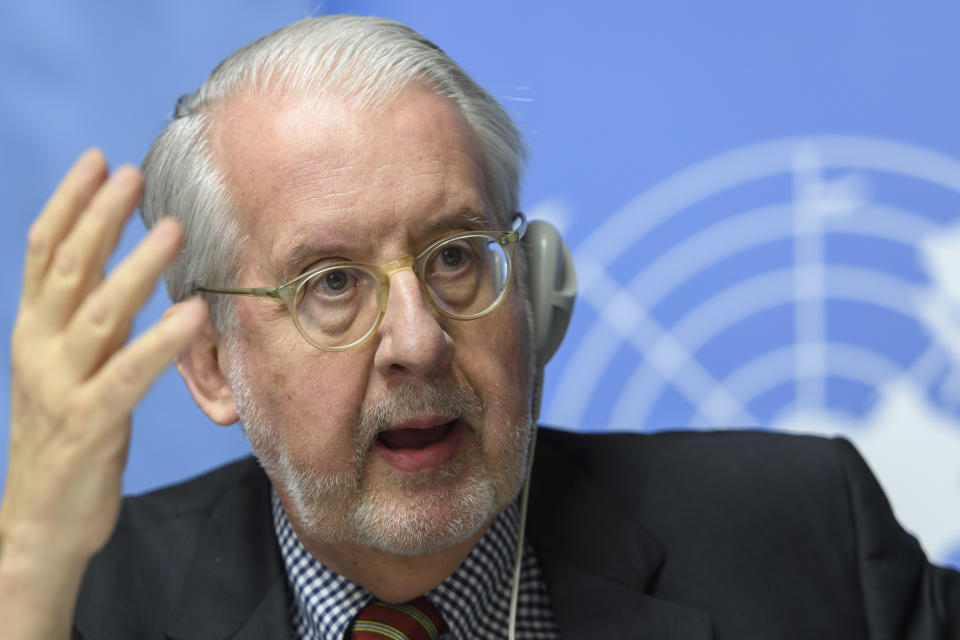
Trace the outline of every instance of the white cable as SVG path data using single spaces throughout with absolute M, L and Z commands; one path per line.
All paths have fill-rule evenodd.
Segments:
M 527 512 L 529 497 L 529 489 L 536 446 L 537 430 L 542 393 L 543 375 L 542 367 L 537 366 L 535 377 L 531 407 L 532 429 L 524 482 L 521 492 L 521 501 L 518 536 L 516 543 L 513 576 L 508 625 L 508 640 L 516 640 L 516 620 L 518 607 L 519 589 L 521 576 Z

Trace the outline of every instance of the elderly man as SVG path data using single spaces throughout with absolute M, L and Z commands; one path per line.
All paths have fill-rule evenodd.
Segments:
M 948 638 L 960 633 L 960 581 L 955 573 L 928 566 L 915 542 L 897 526 L 870 472 L 847 444 L 751 434 L 586 437 L 541 430 L 535 466 L 530 470 L 540 370 L 563 334 L 570 280 L 559 239 L 541 225 L 520 240 L 517 191 L 522 148 L 515 128 L 501 108 L 436 47 L 402 25 L 375 19 L 335 17 L 302 21 L 247 46 L 221 64 L 198 92 L 179 101 L 174 119 L 145 159 L 142 213 L 152 231 L 106 280 L 101 269 L 125 219 L 141 198 L 141 177 L 129 166 L 108 174 L 98 151 L 83 154 L 31 228 L 22 303 L 13 339 L 11 463 L 0 519 L 0 613 L 6 637 L 133 638 L 430 637 L 477 638 Z M 133 407 L 163 366 L 174 360 L 200 408 L 218 424 L 241 422 L 257 457 L 120 505 L 120 483 Z M 124 346 L 131 319 L 164 269 L 174 305 L 157 326 Z M 529 515 L 523 499 L 525 477 L 531 479 Z

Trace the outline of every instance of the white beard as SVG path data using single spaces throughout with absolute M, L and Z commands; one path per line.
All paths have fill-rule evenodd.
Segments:
M 417 415 L 457 415 L 470 425 L 477 425 L 488 408 L 475 390 L 447 380 L 437 380 L 428 385 L 401 384 L 372 403 L 364 403 L 351 428 L 354 442 L 350 473 L 325 474 L 293 459 L 281 440 L 283 431 L 272 425 L 251 387 L 242 358 L 230 358 L 229 378 L 241 424 L 258 459 L 280 494 L 288 497 L 285 509 L 302 534 L 326 543 L 352 542 L 402 556 L 428 556 L 467 540 L 491 521 L 519 491 L 528 453 L 530 429 L 529 415 L 519 424 L 511 424 L 503 412 L 492 408 L 491 428 L 503 430 L 505 440 L 499 461 L 493 459 L 485 447 L 484 436 L 473 427 L 465 430 L 459 457 L 440 470 L 412 477 L 406 476 L 387 477 L 393 493 L 386 495 L 382 488 L 366 486 L 365 468 L 377 432 Z

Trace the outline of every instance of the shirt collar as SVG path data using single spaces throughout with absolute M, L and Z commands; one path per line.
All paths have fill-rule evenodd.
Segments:
M 519 507 L 514 500 L 493 522 L 459 567 L 437 587 L 425 595 L 441 611 L 453 637 L 471 637 L 472 633 L 483 627 L 505 625 L 509 607 L 503 607 L 505 597 L 508 606 L 514 553 L 519 527 Z M 296 637 L 326 640 L 343 638 L 349 624 L 363 606 L 373 598 L 368 591 L 325 566 L 310 554 L 296 536 L 276 493 L 271 491 L 273 518 L 282 557 L 294 597 L 291 614 Z M 532 550 L 528 544 L 524 566 L 533 561 Z

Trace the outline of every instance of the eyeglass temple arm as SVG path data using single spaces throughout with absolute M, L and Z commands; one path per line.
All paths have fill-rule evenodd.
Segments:
M 259 297 L 263 297 L 280 298 L 280 287 L 250 288 L 222 288 L 198 286 L 193 286 L 191 293 L 200 292 L 234 295 L 247 295 Z
M 247 288 L 227 288 L 209 287 L 196 285 L 191 289 L 191 293 L 201 292 L 234 295 L 246 295 L 259 297 L 282 298 L 281 291 L 285 286 L 275 287 Z M 513 231 L 507 232 L 502 236 L 510 242 L 518 242 L 526 230 L 527 222 L 525 215 L 521 212 L 515 212 L 514 217 L 514 224 L 520 223 Z M 414 262 L 414 258 L 406 258 L 387 263 L 380 268 L 389 275 L 394 271 L 411 266 Z
M 512 224 L 513 228 L 512 230 L 518 234 L 518 237 L 522 237 L 525 233 L 528 221 L 524 213 L 520 211 L 516 211 L 513 215 Z

